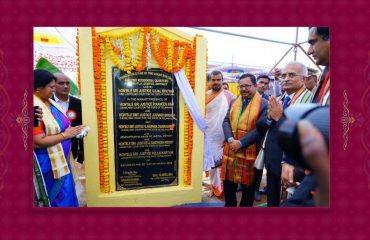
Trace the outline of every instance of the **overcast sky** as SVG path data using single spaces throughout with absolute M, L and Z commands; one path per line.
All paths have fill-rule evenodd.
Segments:
M 208 48 L 208 57 L 209 61 L 222 62 L 250 65 L 253 66 L 260 66 L 268 68 L 272 68 L 284 55 L 288 51 L 292 45 L 288 45 L 252 39 L 234 36 L 230 36 L 223 34 L 206 31 L 185 27 L 178 28 L 191 35 L 200 34 L 207 38 Z M 296 39 L 296 27 L 213 27 L 211 28 L 205 27 L 203 28 L 232 33 L 290 43 L 295 43 Z M 301 62 L 310 67 L 316 68 L 315 66 L 302 51 L 298 48 L 296 60 Z M 298 43 L 306 42 L 308 35 L 308 27 L 298 27 Z M 283 67 L 286 63 L 294 60 L 294 53 L 292 49 L 278 66 Z M 306 52 L 308 48 L 308 43 L 300 44 Z

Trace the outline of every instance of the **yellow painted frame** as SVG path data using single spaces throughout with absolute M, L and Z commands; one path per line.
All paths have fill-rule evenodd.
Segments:
M 188 203 L 201 202 L 202 183 L 203 151 L 204 142 L 203 139 L 203 134 L 198 127 L 194 124 L 192 160 L 191 169 L 192 184 L 186 187 L 183 183 L 184 145 L 184 121 L 182 117 L 180 120 L 179 133 L 179 153 L 178 186 L 164 187 L 137 190 L 115 191 L 114 144 L 114 138 L 108 136 L 114 136 L 113 119 L 113 109 L 112 98 L 112 81 L 110 80 L 112 63 L 108 54 L 106 55 L 107 97 L 108 143 L 109 147 L 108 152 L 109 160 L 110 182 L 110 193 L 102 193 L 100 190 L 99 175 L 98 138 L 97 119 L 96 115 L 94 83 L 92 42 L 91 27 L 80 27 L 79 32 L 80 64 L 81 82 L 82 113 L 83 117 L 83 124 L 90 126 L 91 130 L 89 134 L 84 140 L 85 148 L 85 162 L 87 203 L 88 207 L 161 207 L 174 206 Z M 205 100 L 206 64 L 206 39 L 198 36 L 197 41 L 195 75 L 195 96 L 200 109 L 204 112 Z M 172 38 L 190 42 L 193 42 L 193 37 L 180 31 L 175 28 L 169 27 L 162 27 L 156 29 Z M 112 27 L 96 27 L 97 34 L 104 32 L 111 32 L 120 33 L 131 30 L 131 27 L 122 28 Z M 179 110 L 180 116 L 184 116 L 184 102 L 180 93 L 179 102 L 180 108 Z M 156 67 L 153 63 L 151 67 Z

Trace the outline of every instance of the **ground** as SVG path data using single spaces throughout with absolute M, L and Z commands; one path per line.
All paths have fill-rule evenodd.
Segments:
M 202 204 L 199 204 L 208 207 L 222 207 L 224 206 L 224 202 L 223 198 L 220 198 L 215 196 L 209 197 L 211 189 L 210 186 L 210 182 L 209 177 L 206 177 L 204 173 L 203 177 L 202 190 Z M 254 202 L 254 206 L 264 205 L 265 204 L 267 200 L 266 198 L 266 194 L 261 194 L 261 201 L 256 201 Z M 264 170 L 264 172 L 261 183 L 260 188 L 262 188 L 266 186 L 266 173 Z M 241 192 L 237 192 L 237 200 L 239 204 L 241 197 Z
M 186 204 L 186 206 L 203 207 L 223 207 L 224 203 L 223 199 L 215 196 L 210 197 L 210 182 L 209 177 L 206 177 L 204 173 L 202 184 L 202 203 Z M 80 164 L 76 162 L 75 164 L 77 173 L 78 174 L 81 185 L 77 184 L 77 194 L 79 201 L 81 207 L 86 207 L 86 200 L 85 183 L 86 185 L 85 176 L 85 164 Z M 253 206 L 264 206 L 266 202 L 266 195 L 262 193 L 261 197 L 261 201 L 255 201 Z M 266 173 L 264 172 L 260 188 L 263 188 L 266 184 Z M 241 197 L 241 192 L 238 192 L 237 195 L 238 203 Z

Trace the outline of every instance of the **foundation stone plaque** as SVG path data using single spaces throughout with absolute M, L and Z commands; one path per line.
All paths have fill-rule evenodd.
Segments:
M 178 88 L 174 75 L 159 69 L 151 69 L 147 71 L 127 73 L 113 66 L 112 72 L 113 82 L 114 126 L 116 186 L 117 191 L 132 189 L 136 189 L 178 185 L 178 104 Z

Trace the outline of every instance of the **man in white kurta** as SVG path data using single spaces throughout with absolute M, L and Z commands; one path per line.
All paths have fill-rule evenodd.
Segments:
M 222 85 L 223 77 L 221 72 L 217 71 L 213 71 L 207 78 L 208 82 L 208 86 L 210 90 L 207 91 L 206 106 L 206 125 L 207 123 L 206 133 L 209 138 L 209 143 L 213 156 L 214 162 L 213 166 L 209 171 L 210 181 L 211 185 L 211 189 L 210 196 L 214 195 L 220 198 L 223 194 L 223 189 L 221 177 L 221 171 L 223 148 L 224 138 L 225 140 L 222 125 L 228 109 L 230 101 L 234 98 L 234 95 L 227 90 L 223 90 Z

